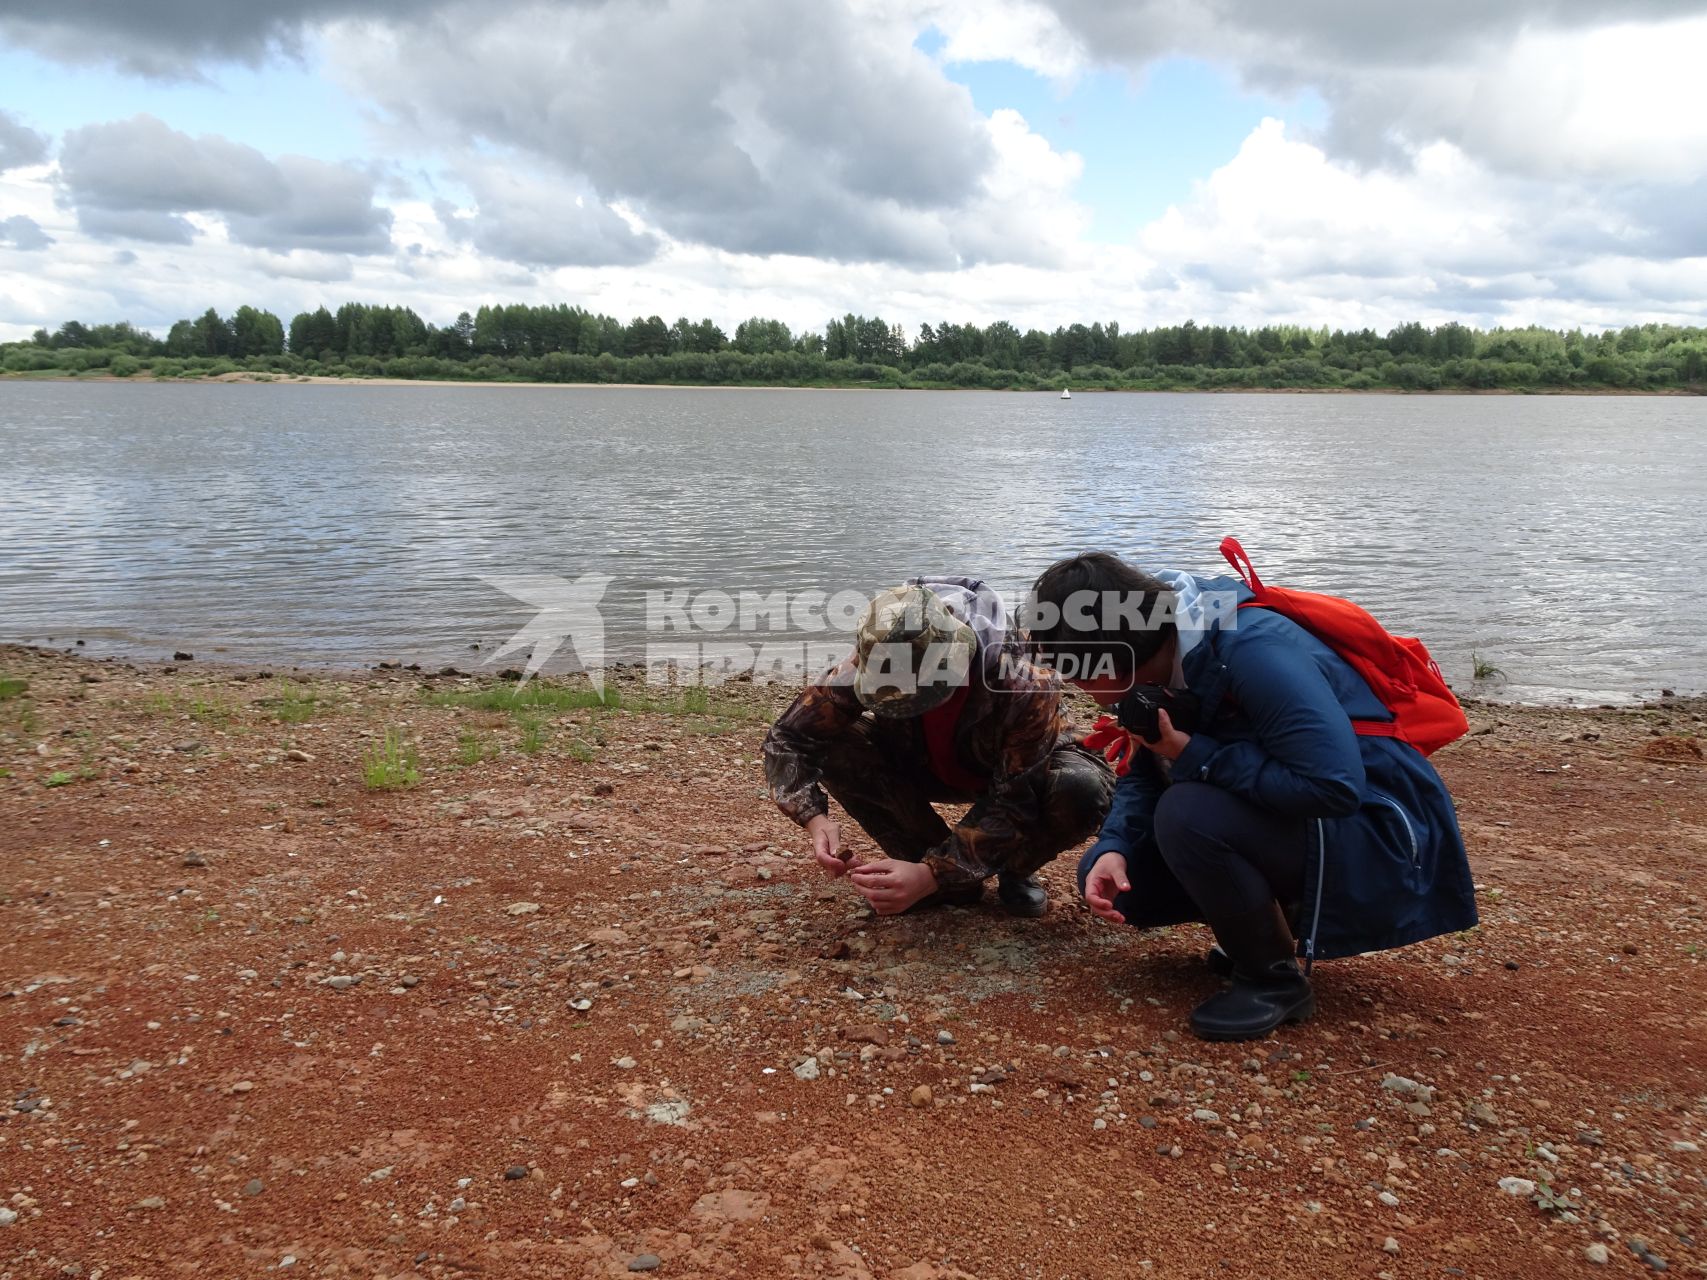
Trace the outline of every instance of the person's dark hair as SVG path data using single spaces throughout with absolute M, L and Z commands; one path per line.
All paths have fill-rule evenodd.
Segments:
M 1075 664 L 1082 670 L 1111 657 L 1116 676 L 1127 680 L 1176 633 L 1171 608 L 1157 609 L 1158 601 L 1171 593 L 1165 583 L 1107 552 L 1092 551 L 1060 560 L 1044 571 L 1035 582 L 1025 614 L 1031 640 L 1039 658 L 1063 670 Z

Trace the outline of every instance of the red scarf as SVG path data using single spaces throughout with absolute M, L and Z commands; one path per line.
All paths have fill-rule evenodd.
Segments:
M 955 748 L 955 738 L 958 721 L 970 692 L 969 683 L 958 687 L 947 701 L 923 715 L 923 732 L 932 771 L 939 780 L 957 790 L 979 794 L 988 788 L 989 779 L 970 772 L 962 764 Z

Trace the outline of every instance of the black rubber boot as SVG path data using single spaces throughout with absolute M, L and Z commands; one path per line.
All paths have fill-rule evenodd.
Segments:
M 1210 947 L 1205 954 L 1205 962 L 1212 973 L 1221 978 L 1232 978 L 1234 971 L 1233 962 L 1226 952 L 1218 943 Z
M 1047 910 L 1047 892 L 1035 875 L 1020 876 L 1003 872 L 998 878 L 998 901 L 1007 914 L 1025 918 L 1038 918 L 1044 916 Z
M 1283 1024 L 1301 1022 L 1315 1014 L 1315 998 L 1307 978 L 1300 972 L 1294 958 L 1296 945 L 1280 905 L 1272 902 L 1263 908 L 1210 921 L 1221 948 L 1232 962 L 1233 971 L 1228 988 L 1203 1002 L 1191 1015 L 1191 1028 L 1200 1038 L 1217 1041 L 1238 1041 L 1262 1038 Z

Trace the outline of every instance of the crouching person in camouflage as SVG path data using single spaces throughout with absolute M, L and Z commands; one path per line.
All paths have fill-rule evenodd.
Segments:
M 1114 779 L 1105 762 L 1063 734 L 1058 677 L 1033 663 L 994 591 L 973 579 L 918 580 L 877 595 L 858 627 L 855 651 L 804 691 L 769 731 L 764 747 L 767 779 L 778 807 L 811 834 L 814 858 L 831 877 L 846 876 L 879 914 L 895 914 L 919 906 L 970 905 L 981 899 L 984 880 L 997 876 L 999 903 L 1013 916 L 1042 917 L 1048 899 L 1034 872 L 1097 830 L 1110 804 Z M 851 867 L 827 803 L 826 790 L 888 857 Z M 968 802 L 972 807 L 952 830 L 932 805 Z

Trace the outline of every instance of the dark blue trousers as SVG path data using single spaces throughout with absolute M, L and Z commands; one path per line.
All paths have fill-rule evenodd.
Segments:
M 1115 897 L 1115 905 L 1132 925 L 1145 928 L 1204 920 L 1206 909 L 1222 916 L 1254 910 L 1278 899 L 1290 917 L 1295 917 L 1310 847 L 1308 821 L 1275 814 L 1220 788 L 1202 782 L 1182 781 L 1167 786 L 1155 806 L 1152 835 L 1127 860 L 1132 889 Z

